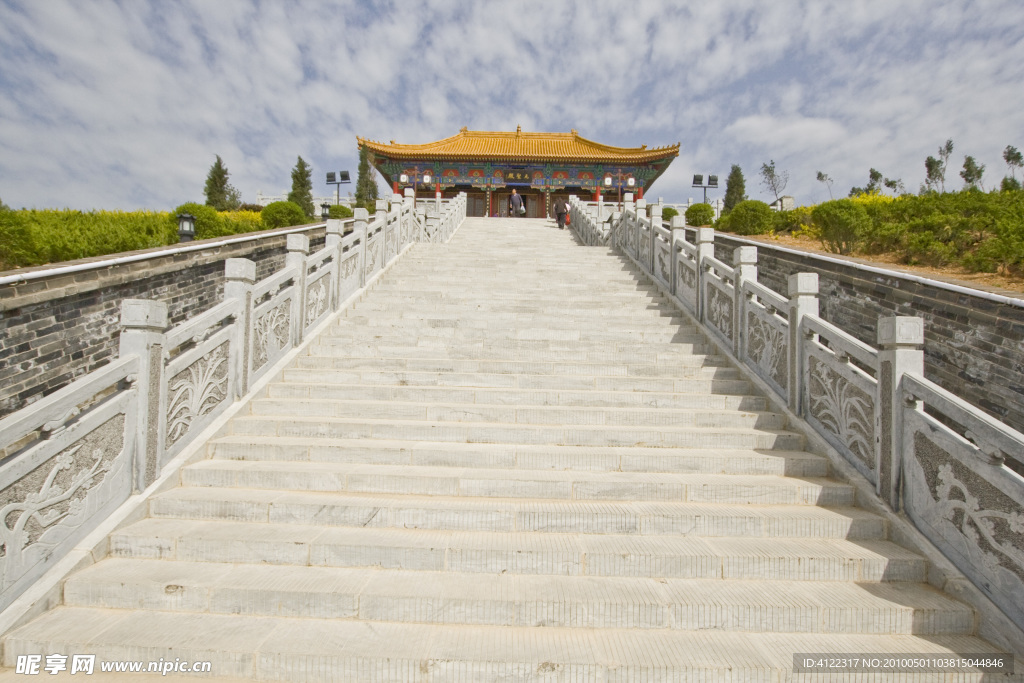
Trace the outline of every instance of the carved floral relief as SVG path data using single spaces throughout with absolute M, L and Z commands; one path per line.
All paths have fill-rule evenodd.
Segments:
M 169 386 L 170 391 L 168 400 L 166 446 L 170 447 L 188 432 L 194 422 L 216 408 L 226 398 L 228 379 L 228 343 L 224 342 L 210 353 L 201 357 L 170 379 Z
M 873 401 L 867 394 L 819 359 L 811 357 L 808 368 L 809 376 L 810 412 L 822 426 L 832 433 L 859 460 L 870 469 L 875 469 L 873 450 L 874 436 L 874 422 Z

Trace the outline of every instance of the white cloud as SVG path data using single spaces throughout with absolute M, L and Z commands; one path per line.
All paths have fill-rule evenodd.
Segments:
M 245 199 L 286 190 L 297 155 L 312 163 L 317 191 L 324 170 L 356 170 L 355 136 L 422 143 L 454 134 L 463 124 L 473 129 L 565 131 L 573 127 L 591 139 L 624 146 L 682 143 L 682 153 L 651 194 L 685 202 L 692 172 L 726 174 L 733 162 L 745 168 L 748 195 L 759 197 L 755 171 L 770 158 L 792 175 L 788 189 L 801 202 L 820 201 L 828 193 L 813 177 L 821 169 L 836 179 L 835 193 L 865 183 L 871 166 L 915 189 L 923 177 L 923 159 L 951 136 L 957 168 L 967 153 L 987 165 L 986 181 L 997 182 L 1004 169 L 1000 154 L 1007 144 L 1024 146 L 1019 113 L 1024 107 L 1024 4 L 1013 1 L 866 0 L 841 4 L 791 0 L 776 2 L 558 2 L 258 2 L 242 0 L 179 3 L 49 0 L 7 0 L 0 8 L 0 197 L 11 206 L 164 209 L 201 197 L 206 172 L 220 153 Z

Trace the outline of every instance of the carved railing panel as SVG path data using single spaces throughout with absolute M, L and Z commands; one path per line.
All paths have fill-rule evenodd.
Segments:
M 747 302 L 744 341 L 745 345 L 744 356 L 749 366 L 781 396 L 788 396 L 789 354 L 789 338 L 788 321 L 779 315 L 779 309 L 773 307 L 769 308 L 756 301 Z
M 654 275 L 658 282 L 668 290 L 672 291 L 672 264 L 673 252 L 671 242 L 673 233 L 657 225 L 655 233 L 653 262 L 654 266 Z
M 31 407 L 0 421 L 0 443 L 20 442 L 23 446 L 0 467 L 0 609 L 6 608 L 18 595 L 42 575 L 133 493 L 133 469 L 145 465 L 135 462 L 137 455 L 134 440 L 138 404 L 136 390 L 130 385 L 138 371 L 137 358 L 122 359 L 74 383 Z
M 851 357 L 877 374 L 877 353 L 854 338 L 815 316 L 808 316 L 801 322 L 805 332 L 802 366 L 805 374 L 804 395 L 805 417 L 825 438 L 873 484 L 877 484 L 875 437 L 875 397 L 877 393 L 877 380 L 852 362 Z M 822 344 L 822 340 L 827 341 L 828 347 Z
M 705 258 L 703 262 L 705 287 L 704 288 L 703 318 L 710 330 L 731 346 L 734 338 L 734 316 L 735 294 L 733 284 L 734 272 L 732 268 L 714 258 Z
M 1018 625 L 1024 627 L 1024 514 L 1024 478 L 1006 465 L 1009 457 L 1017 468 L 1024 459 L 1024 436 L 990 418 L 922 377 L 905 374 L 903 384 L 903 444 L 904 508 L 916 526 Z M 916 406 L 919 401 L 952 423 L 961 423 L 963 435 Z

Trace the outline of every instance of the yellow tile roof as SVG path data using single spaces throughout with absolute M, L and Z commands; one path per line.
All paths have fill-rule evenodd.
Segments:
M 589 163 L 645 163 L 678 156 L 679 144 L 651 149 L 644 146 L 637 148 L 622 148 L 600 144 L 582 137 L 574 130 L 568 133 L 551 133 L 507 132 L 470 131 L 463 127 L 458 134 L 435 142 L 417 145 L 390 143 L 386 144 L 357 137 L 358 144 L 389 158 L 402 159 L 450 159 L 483 160 L 487 159 Z

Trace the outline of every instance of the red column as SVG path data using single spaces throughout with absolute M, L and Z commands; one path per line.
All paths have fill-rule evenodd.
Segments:
M 642 199 L 643 197 L 643 186 L 641 185 L 637 185 L 637 192 L 638 194 L 637 199 Z
M 399 182 L 397 181 L 393 181 L 393 194 L 400 194 Z

